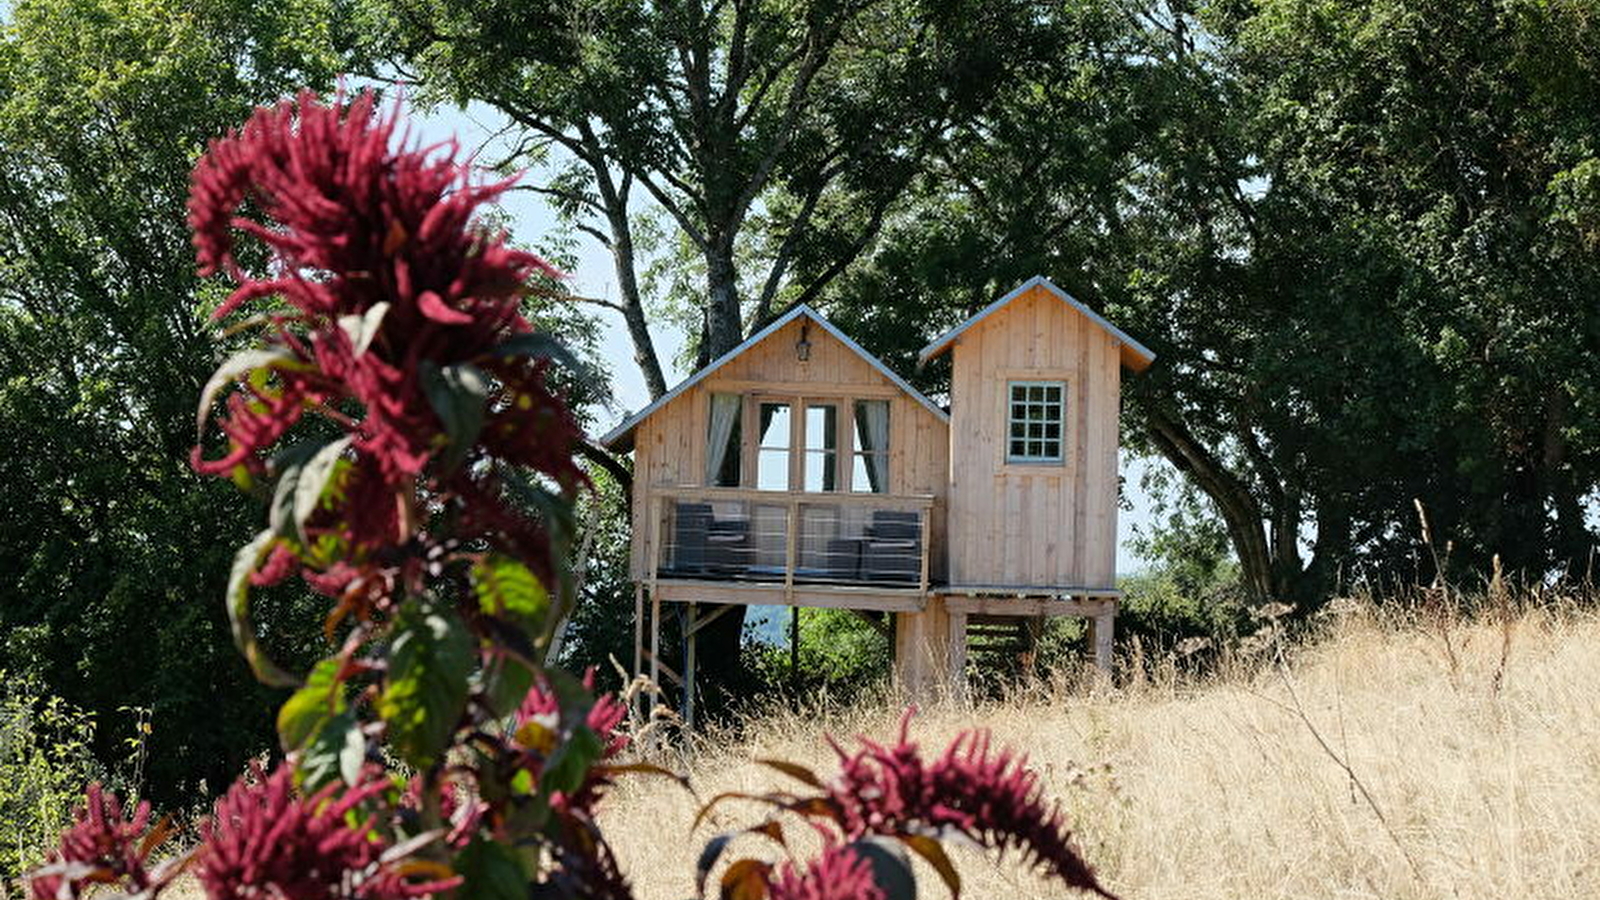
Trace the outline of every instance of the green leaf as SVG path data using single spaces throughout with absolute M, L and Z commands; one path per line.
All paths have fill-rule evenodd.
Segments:
M 453 869 L 464 878 L 462 885 L 454 891 L 455 900 L 527 900 L 529 888 L 529 879 L 521 863 L 510 849 L 498 843 L 477 837 L 455 858 Z
M 469 362 L 441 368 L 431 363 L 424 363 L 421 370 L 423 387 L 430 403 L 444 427 L 449 443 L 442 460 L 446 469 L 452 469 L 461 463 L 469 449 L 476 443 L 485 419 L 490 383 L 488 376 Z
M 295 486 L 293 510 L 294 532 L 301 544 L 308 544 L 303 526 L 316 511 L 338 467 L 344 452 L 352 443 L 352 436 L 347 435 L 324 445 L 301 468 Z
M 498 471 L 512 498 L 518 505 L 536 514 L 545 525 L 553 541 L 558 543 L 569 542 L 576 531 L 576 519 L 572 503 L 565 498 L 534 483 L 513 467 L 501 465 Z
M 316 664 L 308 675 L 305 685 L 295 692 L 280 709 L 277 719 L 277 725 L 281 743 L 285 752 L 291 752 L 302 747 L 327 719 L 344 712 L 346 708 L 342 681 L 337 677 L 344 664 L 342 659 L 336 657 L 323 660 Z
M 505 554 L 490 553 L 472 566 L 471 580 L 481 610 L 484 614 L 509 621 L 524 630 L 530 641 L 537 643 L 542 634 L 550 604 L 548 592 L 538 578 L 521 562 Z
M 592 765 L 599 760 L 604 748 L 598 736 L 586 725 L 579 724 L 549 758 L 541 775 L 540 785 L 541 793 L 548 795 L 557 791 L 572 793 L 581 787 Z
M 482 675 L 482 688 L 486 705 L 494 716 L 504 716 L 516 710 L 533 685 L 534 671 L 520 659 L 510 654 L 496 653 L 485 666 Z
M 872 867 L 873 880 L 885 894 L 887 900 L 916 900 L 916 888 L 914 875 L 908 855 L 901 845 L 888 838 L 870 836 L 847 845 L 866 859 Z
M 347 710 L 337 715 L 326 719 L 303 750 L 296 772 L 297 783 L 303 791 L 314 792 L 339 778 L 352 787 L 358 782 L 367 751 L 366 739 L 352 711 Z
M 387 679 L 378 703 L 379 714 L 388 725 L 389 739 L 404 760 L 420 770 L 434 764 L 454 732 L 465 709 L 474 657 L 473 641 L 465 624 L 453 612 L 422 609 L 419 603 L 409 603 L 395 624 L 395 635 L 389 652 Z
M 274 454 L 269 464 L 269 470 L 277 475 L 277 481 L 268 508 L 268 526 L 275 536 L 299 540 L 299 535 L 293 526 L 296 488 L 306 461 L 312 458 L 324 445 L 322 441 L 309 440 L 298 442 Z
M 263 349 L 253 348 L 240 351 L 231 356 L 216 369 L 204 387 L 198 404 L 196 416 L 197 435 L 203 435 L 206 421 L 217 396 L 226 385 L 242 377 L 263 369 L 305 370 L 312 367 L 282 348 Z
M 258 680 L 272 686 L 296 686 L 296 679 L 273 663 L 260 648 L 249 611 L 250 589 L 250 577 L 257 569 L 277 540 L 270 529 L 263 531 L 237 551 L 225 597 L 232 634 L 236 645 L 245 657 Z

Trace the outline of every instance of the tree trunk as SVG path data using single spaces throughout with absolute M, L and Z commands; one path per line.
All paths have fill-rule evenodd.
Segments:
M 744 339 L 736 270 L 730 241 L 719 236 L 710 241 L 704 252 L 707 269 L 707 294 L 706 303 L 707 325 L 707 354 L 712 360 L 737 347 Z

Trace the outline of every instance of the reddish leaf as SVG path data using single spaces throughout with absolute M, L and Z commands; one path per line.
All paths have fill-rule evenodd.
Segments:
M 740 799 L 760 802 L 781 808 L 791 808 L 792 804 L 797 802 L 793 795 L 778 793 L 759 795 L 740 792 L 724 792 L 713 797 L 703 805 L 691 826 L 691 831 L 699 827 L 710 814 L 716 806 L 729 799 Z
M 721 880 L 720 900 L 764 900 L 768 894 L 768 881 L 772 868 L 770 863 L 748 858 L 739 860 L 730 865 Z
M 775 759 L 756 759 L 755 762 L 783 773 L 809 786 L 819 789 L 825 789 L 825 786 L 816 774 L 808 768 L 788 761 Z
M 902 843 L 929 863 L 936 871 L 949 889 L 953 898 L 960 898 L 961 881 L 957 872 L 939 840 L 925 835 L 906 834 L 897 836 Z

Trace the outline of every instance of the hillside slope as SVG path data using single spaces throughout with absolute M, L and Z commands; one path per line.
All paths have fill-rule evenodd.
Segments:
M 999 741 L 1024 749 L 1077 823 L 1084 853 L 1111 887 L 1125 898 L 1568 898 L 1600 895 L 1600 624 L 1587 615 L 1525 614 L 1511 623 L 1420 627 L 1357 610 L 1330 625 L 1325 639 L 1287 653 L 1287 664 L 1261 663 L 1195 686 L 1173 677 L 1095 696 L 1064 691 L 974 709 L 932 708 L 915 719 L 913 736 L 934 751 L 964 727 L 988 726 Z M 708 836 L 759 821 L 760 809 L 732 804 L 691 836 L 696 800 L 662 779 L 625 783 L 611 799 L 603 823 L 642 899 L 692 897 L 693 860 Z M 747 760 L 772 755 L 833 770 L 822 734 L 892 736 L 900 711 L 883 707 L 775 717 L 751 725 L 742 743 L 701 748 L 689 768 L 700 797 L 727 790 L 759 791 L 777 786 L 779 777 Z M 1012 867 L 963 853 L 956 858 L 971 898 L 1067 896 Z M 922 871 L 923 897 L 946 895 L 930 871 Z M 747 853 L 772 855 L 758 838 L 742 838 Z

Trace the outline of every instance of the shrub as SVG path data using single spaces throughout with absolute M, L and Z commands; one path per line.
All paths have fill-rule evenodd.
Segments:
M 96 724 L 92 715 L 56 697 L 48 696 L 35 681 L 0 672 L 0 877 L 9 881 L 40 862 L 61 831 L 71 822 L 72 811 L 91 782 L 104 776 L 90 751 Z

